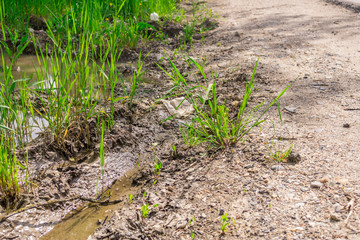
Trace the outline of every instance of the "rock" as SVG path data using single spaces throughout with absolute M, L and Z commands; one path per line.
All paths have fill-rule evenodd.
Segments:
M 294 107 L 285 107 L 284 110 L 290 113 L 296 113 L 296 108 Z
M 298 203 L 294 206 L 297 208 L 303 208 L 305 205 L 305 203 L 301 202 L 299 203 Z
M 338 215 L 332 214 L 330 216 L 330 220 L 333 221 L 341 221 L 341 219 Z
M 310 188 L 302 187 L 299 189 L 303 192 L 307 192 L 309 189 Z
M 338 203 L 337 202 L 334 206 L 334 209 L 336 213 L 338 213 L 342 211 L 342 206 Z
M 288 157 L 287 160 L 288 162 L 295 163 L 299 163 L 301 161 L 301 157 L 299 153 L 293 152 L 291 152 Z
M 344 123 L 343 126 L 345 128 L 350 128 L 350 124 L 348 123 Z
M 277 171 L 285 169 L 284 168 L 284 167 L 280 165 L 274 165 L 270 168 L 274 171 Z
M 152 226 L 152 230 L 157 232 L 157 234 L 159 234 L 163 232 L 163 228 L 158 224 L 155 224 L 157 225 Z
M 319 182 L 324 183 L 330 182 L 330 181 L 329 177 L 326 176 L 322 178 L 319 180 Z
M 204 213 L 202 213 L 200 217 L 200 218 L 204 218 L 204 219 L 208 216 Z
M 234 101 L 230 104 L 234 107 L 235 107 L 239 106 L 240 102 L 238 101 Z
M 320 188 L 324 185 L 322 183 L 318 181 L 315 181 L 311 183 L 311 187 L 314 188 Z
M 223 216 L 225 213 L 224 209 L 220 209 L 219 214 L 219 216 Z
M 247 169 L 253 168 L 255 166 L 252 164 L 247 164 L 249 165 L 245 165 L 244 168 Z

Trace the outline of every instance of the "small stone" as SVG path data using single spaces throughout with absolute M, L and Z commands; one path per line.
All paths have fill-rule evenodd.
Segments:
M 296 113 L 296 108 L 294 107 L 285 107 L 284 110 L 290 113 Z
M 348 123 L 344 123 L 343 126 L 345 128 L 350 128 L 350 124 Z
M 234 107 L 235 107 L 239 106 L 240 102 L 238 101 L 234 101 L 230 104 Z
M 293 152 L 291 152 L 288 157 L 287 160 L 288 162 L 293 163 L 299 163 L 301 161 L 301 157 L 299 153 Z
M 162 233 L 163 232 L 163 228 L 158 224 L 157 224 L 153 226 L 152 225 L 152 230 L 157 232 L 158 233 Z
M 205 219 L 207 216 L 205 213 L 202 213 L 200 217 Z
M 100 219 L 98 219 L 97 224 L 97 225 L 101 225 L 102 224 L 102 220 Z
M 268 194 L 268 191 L 264 189 L 260 189 L 259 192 L 261 194 Z
M 319 180 L 319 182 L 324 183 L 326 183 L 330 181 L 329 177 L 326 176 L 322 178 Z
M 298 203 L 294 206 L 297 208 L 303 208 L 305 205 L 305 203 L 301 202 L 302 203 Z
M 303 192 L 307 192 L 309 189 L 310 188 L 302 187 L 299 189 Z
M 331 214 L 330 216 L 330 220 L 333 221 L 339 221 L 342 219 L 340 217 L 334 214 Z
M 274 171 L 277 171 L 285 169 L 284 168 L 284 167 L 280 165 L 274 165 L 270 168 Z
M 320 188 L 324 185 L 322 183 L 318 181 L 315 181 L 311 183 L 311 187 L 314 188 Z
M 342 211 L 342 206 L 338 203 L 337 202 L 334 206 L 334 209 L 336 213 L 338 213 Z
M 219 214 L 219 216 L 223 216 L 225 213 L 224 209 L 220 209 Z
M 255 166 L 252 164 L 247 164 L 249 165 L 245 165 L 244 168 L 246 169 L 253 168 Z

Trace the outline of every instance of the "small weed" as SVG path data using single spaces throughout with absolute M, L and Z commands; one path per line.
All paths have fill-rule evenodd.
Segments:
M 195 218 L 193 215 L 192 220 L 191 218 L 189 222 L 190 232 L 190 237 L 192 240 L 195 239 L 195 234 L 193 230 L 192 226 L 195 222 Z
M 128 195 L 129 201 L 129 203 L 132 203 L 133 201 L 133 195 L 131 194 Z
M 143 204 L 141 211 L 142 209 L 142 217 L 145 218 L 148 216 L 149 212 L 149 204 L 148 203 L 144 205 Z
M 227 221 L 229 220 L 227 216 L 228 213 L 225 213 L 225 214 L 221 216 L 221 222 L 220 220 L 221 224 L 221 227 L 220 227 L 223 234 L 225 234 L 227 230 L 227 227 L 230 223 Z
M 145 191 L 144 190 L 143 198 L 146 199 L 148 195 L 149 194 Z
M 194 123 L 192 123 L 189 127 L 185 125 L 183 126 L 185 127 L 181 127 L 182 124 L 179 124 L 179 128 L 184 142 L 188 147 L 193 147 L 201 143 L 202 142 L 200 137 L 197 135 L 195 130 L 194 129 Z
M 285 161 L 291 153 L 293 148 L 293 145 L 291 141 L 285 143 L 280 140 L 273 139 L 267 144 L 266 142 L 266 146 L 268 150 L 268 158 L 272 160 L 280 162 Z
M 154 170 L 156 174 L 160 175 L 161 168 L 162 166 L 161 162 L 156 155 L 155 159 Z
M 173 157 L 176 157 L 177 155 L 177 150 L 175 145 L 172 145 L 172 148 L 173 152 L 172 153 Z

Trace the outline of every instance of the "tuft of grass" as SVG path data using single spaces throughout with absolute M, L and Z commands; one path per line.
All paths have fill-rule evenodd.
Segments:
M 292 142 L 289 142 L 283 143 L 280 138 L 280 140 L 275 139 L 271 139 L 271 141 L 270 142 L 266 144 L 266 146 L 268 150 L 268 158 L 275 161 L 280 162 L 286 161 L 286 160 L 292 152 L 293 146 Z
M 7 210 L 17 208 L 17 205 L 21 199 L 21 182 L 25 180 L 25 185 L 27 182 L 28 172 L 27 170 L 25 179 L 20 179 L 20 170 L 27 168 L 21 164 L 18 159 L 15 152 L 15 141 L 8 141 L 1 137 L 0 142 L 0 204 Z M 27 163 L 27 156 L 26 161 Z
M 172 69 L 172 73 L 166 71 L 162 68 L 174 81 L 174 86 L 164 98 L 169 98 L 175 96 L 172 92 L 180 91 L 192 104 L 195 110 L 195 116 L 190 124 L 184 124 L 187 128 L 182 134 L 185 142 L 192 144 L 200 142 L 209 142 L 210 146 L 217 149 L 226 148 L 237 143 L 246 141 L 246 136 L 253 128 L 258 126 L 265 121 L 264 116 L 268 111 L 280 98 L 292 84 L 292 83 L 285 87 L 273 101 L 262 111 L 265 101 L 249 109 L 248 108 L 250 97 L 254 88 L 255 82 L 255 75 L 259 60 L 259 58 L 256 63 L 251 78 L 246 84 L 244 93 L 242 103 L 237 112 L 234 119 L 225 104 L 218 104 L 216 86 L 217 75 L 212 74 L 212 82 L 206 86 L 200 84 L 192 87 L 188 86 L 186 79 L 178 70 L 173 62 L 169 59 Z M 203 67 L 198 63 L 189 57 L 190 61 L 194 64 L 206 83 L 208 82 Z M 194 91 L 198 89 L 202 89 L 207 93 L 204 95 Z M 278 106 L 280 118 L 281 114 L 279 104 Z M 209 97 L 212 92 L 212 98 Z

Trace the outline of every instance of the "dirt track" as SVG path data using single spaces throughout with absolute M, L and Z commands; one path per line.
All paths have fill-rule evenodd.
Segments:
M 284 84 L 299 77 L 291 90 L 283 100 L 283 106 L 291 105 L 296 108 L 296 113 L 286 118 L 287 124 L 297 137 L 311 136 L 311 138 L 301 141 L 302 146 L 298 146 L 307 157 L 309 161 L 317 162 L 327 160 L 323 163 L 327 173 L 332 176 L 342 176 L 350 180 L 354 188 L 359 190 L 360 178 L 359 144 L 360 140 L 359 122 L 360 118 L 360 15 L 347 10 L 321 1 L 306 0 L 302 1 L 283 1 L 279 0 L 263 1 L 211 1 L 211 7 L 221 15 L 221 27 L 216 31 L 221 31 L 224 38 L 232 34 L 232 43 L 223 42 L 221 52 L 227 54 L 227 64 L 247 65 L 253 63 L 257 56 L 261 56 L 261 74 L 270 76 L 274 89 L 280 89 L 279 84 Z M 343 128 L 344 123 L 350 124 L 350 128 Z M 224 41 L 220 37 L 219 42 Z
M 329 5 L 321 1 L 264 1 L 217 1 L 213 8 L 217 11 L 221 10 L 221 14 L 228 17 L 223 19 L 223 26 L 228 30 L 228 34 L 240 35 L 238 42 L 230 45 L 232 49 L 239 49 L 238 51 L 232 50 L 229 56 L 229 61 L 249 62 L 248 58 L 254 59 L 261 54 L 262 73 L 271 76 L 276 82 L 285 83 L 300 76 L 288 96 L 284 99 L 287 104 L 297 108 L 296 113 L 289 120 L 294 129 L 299 129 L 301 135 L 313 134 L 313 139 L 307 142 L 310 148 L 321 151 L 322 156 L 319 160 L 328 159 L 331 171 L 354 180 L 357 186 L 360 172 L 360 164 L 358 158 L 360 152 L 359 143 L 359 117 L 360 99 L 359 91 L 360 73 L 360 16 L 337 6 Z M 343 123 L 350 123 L 350 129 L 343 128 Z M 224 42 L 224 52 L 230 46 Z M 308 152 L 310 158 L 312 153 Z
M 220 27 L 210 32 L 203 47 L 195 47 L 192 55 L 208 59 L 208 68 L 220 73 L 218 83 L 219 94 L 234 106 L 240 101 L 244 82 L 241 74 L 245 72 L 250 74 L 256 60 L 260 56 L 260 66 L 257 72 L 258 89 L 253 100 L 260 101 L 272 98 L 291 81 L 298 79 L 281 100 L 284 122 L 282 126 L 277 123 L 275 136 L 294 139 L 294 148 L 301 156 L 300 163 L 293 165 L 266 161 L 266 149 L 263 144 L 274 136 L 270 120 L 259 132 L 254 131 L 245 147 L 241 145 L 229 152 L 224 152 L 211 159 L 200 159 L 189 165 L 185 159 L 197 153 L 188 153 L 176 160 L 164 160 L 164 172 L 155 186 L 147 184 L 144 188 L 150 194 L 146 202 L 160 204 L 149 219 L 142 220 L 134 214 L 144 200 L 140 200 L 131 205 L 123 208 L 113 214 L 108 223 L 98 229 L 91 239 L 110 239 L 125 238 L 144 239 L 151 237 L 162 239 L 189 239 L 191 229 L 195 232 L 196 239 L 360 239 L 359 199 L 360 195 L 360 140 L 359 136 L 360 114 L 360 16 L 352 11 L 318 0 L 289 1 L 277 0 L 262 1 L 234 0 L 210 0 L 208 6 L 219 14 Z M 230 223 L 228 232 L 223 236 L 219 230 L 220 215 L 225 212 L 235 219 L 236 224 Z M 189 227 L 189 220 L 194 216 L 196 222 Z M 269 116 L 275 120 L 276 108 Z M 141 199 L 141 192 L 136 197 Z

